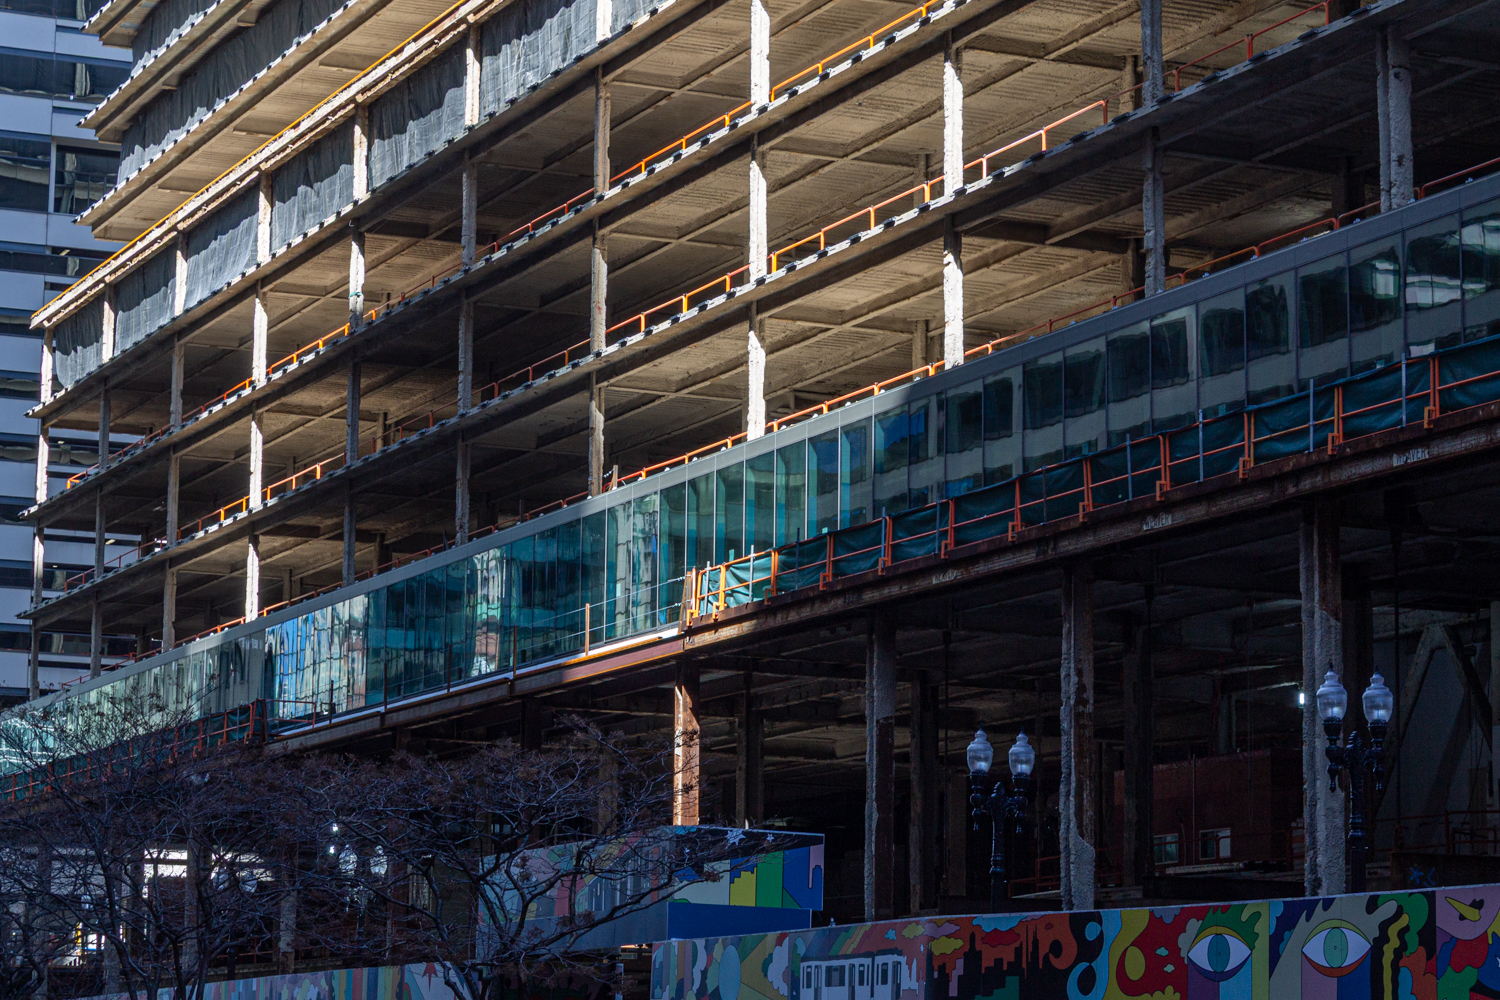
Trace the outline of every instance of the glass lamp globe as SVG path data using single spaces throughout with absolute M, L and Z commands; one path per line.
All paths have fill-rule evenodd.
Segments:
M 1341 685 L 1338 675 L 1330 668 L 1323 683 L 1316 692 L 1316 702 L 1320 717 L 1325 721 L 1341 722 L 1346 714 L 1348 705 L 1348 695 L 1346 689 Z
M 1025 777 L 1030 775 L 1034 769 L 1036 756 L 1034 748 L 1030 744 L 1025 732 L 1020 732 L 1017 737 L 1015 744 L 1009 750 L 1009 764 L 1012 774 L 1017 777 Z
M 987 774 L 992 766 L 994 755 L 993 747 L 988 740 L 985 730 L 981 729 L 976 732 L 975 738 L 967 748 L 967 761 L 970 772 L 976 774 Z
M 1391 691 L 1386 685 L 1381 674 L 1375 673 L 1372 677 L 1369 685 L 1362 695 L 1362 706 L 1367 721 L 1372 724 L 1387 724 L 1392 717 L 1394 706 L 1394 699 Z

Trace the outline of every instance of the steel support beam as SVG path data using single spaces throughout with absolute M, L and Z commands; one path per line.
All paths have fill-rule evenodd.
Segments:
M 682 662 L 678 668 L 678 674 L 674 688 L 674 748 L 673 825 L 692 826 L 699 824 L 701 793 L 699 695 L 699 668 L 695 662 Z

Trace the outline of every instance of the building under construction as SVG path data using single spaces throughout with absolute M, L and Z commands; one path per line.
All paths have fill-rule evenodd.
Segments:
M 1314 693 L 1330 668 L 1357 694 L 1378 670 L 1395 690 L 1390 782 L 1377 807 L 1373 880 L 1394 851 L 1500 853 L 1491 756 L 1500 488 L 1500 5 L 1482 0 L 988 0 L 457 0 L 109 0 L 88 29 L 137 55 L 132 75 L 83 122 L 122 151 L 116 186 L 80 216 L 98 238 L 131 242 L 45 307 L 39 469 L 52 427 L 135 439 L 51 493 L 38 475 L 36 553 L 51 531 L 96 531 L 94 567 L 45 592 L 38 554 L 32 629 L 91 633 L 95 676 L 49 699 L 109 706 L 150 690 L 171 710 L 204 716 L 263 700 L 288 746 L 442 750 L 503 737 L 542 743 L 562 712 L 640 733 L 687 733 L 678 820 L 780 821 L 828 835 L 828 908 L 837 918 L 971 908 L 984 898 L 988 845 L 969 833 L 964 746 L 982 724 L 1002 747 L 1024 728 L 1039 749 L 1035 855 L 1011 891 L 1056 895 L 1073 908 L 1206 874 L 1334 892 L 1345 886 L 1345 791 L 1329 792 Z M 138 635 L 135 661 L 100 672 L 102 635 Z M 105 533 L 139 535 L 140 549 L 106 562 Z

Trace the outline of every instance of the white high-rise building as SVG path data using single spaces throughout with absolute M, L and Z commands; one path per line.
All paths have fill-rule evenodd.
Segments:
M 29 626 L 16 616 L 32 602 L 32 528 L 17 516 L 35 501 L 37 424 L 23 414 L 37 402 L 41 331 L 29 329 L 30 314 L 113 251 L 115 244 L 97 241 L 73 217 L 114 184 L 118 148 L 97 142 L 92 133 L 78 127 L 79 118 L 128 77 L 131 52 L 105 46 L 81 27 L 99 6 L 98 0 L 0 0 L 0 177 L 0 701 L 20 700 L 26 695 Z M 40 680 L 44 691 L 88 672 L 90 636 L 46 631 L 41 638 Z M 93 562 L 93 537 L 59 532 L 46 540 L 45 588 L 47 592 Z M 51 490 L 60 489 L 67 477 L 95 463 L 98 439 L 92 432 L 51 431 Z M 108 637 L 104 653 L 112 658 L 134 652 L 135 637 Z

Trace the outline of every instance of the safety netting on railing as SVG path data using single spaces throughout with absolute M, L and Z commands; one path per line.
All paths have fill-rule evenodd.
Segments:
M 1143 497 L 1159 497 L 1173 487 L 1235 475 L 1271 461 L 1331 449 L 1347 441 L 1412 424 L 1425 425 L 1442 415 L 1500 400 L 1500 337 L 1492 337 L 1390 365 L 1277 400 L 1034 470 L 958 496 L 699 570 L 686 595 L 688 619 L 925 557 L 945 555 L 950 550 Z

